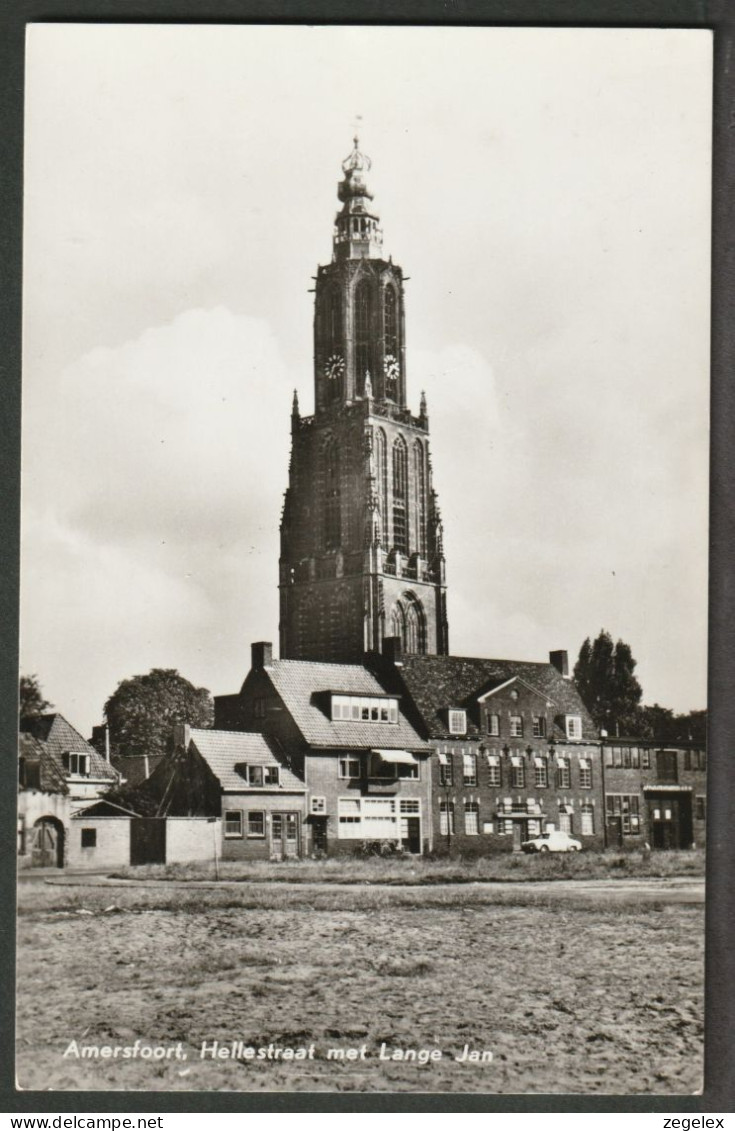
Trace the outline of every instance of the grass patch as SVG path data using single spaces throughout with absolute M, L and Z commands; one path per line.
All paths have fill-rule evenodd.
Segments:
M 424 885 L 454 883 L 540 881 L 575 879 L 696 877 L 704 875 L 705 855 L 703 850 L 663 852 L 594 852 L 529 856 L 522 854 L 506 854 L 468 859 L 454 858 L 331 858 L 326 860 L 262 861 L 227 861 L 219 863 L 219 879 L 224 881 L 292 883 Z M 213 865 L 208 863 L 153 865 L 125 868 L 112 874 L 114 878 L 133 880 L 173 880 L 181 882 L 212 881 L 216 879 Z

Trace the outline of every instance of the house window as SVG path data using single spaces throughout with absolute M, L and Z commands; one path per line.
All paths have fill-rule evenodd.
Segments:
M 606 810 L 608 822 L 612 819 L 620 819 L 623 835 L 636 835 L 640 833 L 639 795 L 608 794 L 606 798 Z
M 640 768 L 640 752 L 638 747 L 631 747 L 630 752 L 631 764 L 631 768 Z
M 539 819 L 529 819 L 527 823 L 527 833 L 529 838 L 540 835 L 541 831 L 541 823 Z
M 650 768 L 650 750 L 642 748 L 640 753 L 641 761 L 641 768 L 648 769 Z
M 571 774 L 569 762 L 566 758 L 559 757 L 557 764 L 557 782 L 558 788 L 567 789 L 571 788 Z
M 536 788 L 544 788 L 548 787 L 548 766 L 545 758 L 538 757 L 534 759 L 534 784 Z
M 451 786 L 453 783 L 453 762 L 452 755 L 441 752 L 438 753 L 439 765 L 439 778 L 441 786 Z
M 525 767 L 523 761 L 519 758 L 513 758 L 511 761 L 511 784 L 512 788 L 519 789 L 525 788 Z
M 706 812 L 706 800 L 704 795 L 697 795 L 695 798 L 695 819 L 700 820 L 705 820 Z
M 442 801 L 439 806 L 440 812 L 440 834 L 445 836 L 454 835 L 454 805 L 452 802 Z
M 463 756 L 463 784 L 466 786 L 476 786 L 477 781 L 476 755 L 465 753 Z
M 492 820 L 484 820 L 482 824 L 482 830 L 483 834 L 492 834 L 494 830 Z
M 317 795 L 311 797 L 310 802 L 310 812 L 314 815 L 322 815 L 326 813 L 326 796 L 315 796 Z
M 465 835 L 477 835 L 479 832 L 479 804 L 476 802 L 466 802 L 464 806 L 465 818 Z
M 498 756 L 494 755 L 488 755 L 488 785 L 492 787 L 500 787 L 502 784 L 500 760 Z
M 356 757 L 343 756 L 339 758 L 339 777 L 345 779 L 361 777 L 360 764 L 360 759 Z
M 582 739 L 582 729 L 581 716 L 566 715 L 566 734 L 569 739 Z
M 489 735 L 497 737 L 500 733 L 500 719 L 498 714 L 487 714 L 487 732 Z
M 498 835 L 512 835 L 514 823 L 511 818 L 498 819 Z
M 523 737 L 523 721 L 521 716 L 515 715 L 510 715 L 510 736 L 516 738 Z
M 581 789 L 592 789 L 592 770 L 590 760 L 581 758 L 579 760 L 579 785 Z
M 242 810 L 226 810 L 224 814 L 224 832 L 225 838 L 242 838 L 243 834 L 243 815 Z
M 594 807 L 589 803 L 583 803 L 581 807 L 581 834 L 586 835 L 594 835 Z
M 262 766 L 258 765 L 248 765 L 247 770 L 247 776 L 248 784 L 253 787 L 262 787 L 264 783 L 264 770 Z
M 248 838 L 265 838 L 265 813 L 262 811 L 249 811 L 247 815 L 248 826 L 247 833 Z
M 573 814 L 568 811 L 560 811 L 559 816 L 559 830 L 568 834 L 572 834 L 573 830 Z
M 532 722 L 532 733 L 533 737 L 538 738 L 545 737 L 546 733 L 546 720 L 544 716 L 534 716 Z
M 278 786 L 280 779 L 280 767 L 272 765 L 264 767 L 264 785 L 269 786 Z
M 466 711 L 453 709 L 448 712 L 448 729 L 451 734 L 465 734 L 467 729 Z
M 97 845 L 97 828 L 81 828 L 81 848 L 95 848 Z
M 417 762 L 395 762 L 383 757 L 377 752 L 373 752 L 370 756 L 368 776 L 372 779 L 381 779 L 396 780 L 397 778 L 418 780 L 419 776 L 419 766 Z

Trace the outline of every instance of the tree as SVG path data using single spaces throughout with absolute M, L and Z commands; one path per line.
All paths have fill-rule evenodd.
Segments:
M 581 696 L 597 726 L 606 729 L 609 734 L 617 735 L 635 732 L 642 689 L 634 673 L 636 665 L 630 646 L 619 639 L 614 646 L 611 635 L 602 629 L 593 643 L 588 637 L 582 645 L 574 671 L 574 679 Z
M 170 744 L 174 723 L 187 723 L 195 727 L 211 728 L 213 721 L 213 701 L 207 688 L 197 688 L 174 669 L 154 669 L 145 675 L 138 675 L 121 682 L 105 704 L 104 713 L 109 730 L 111 754 L 120 756 L 149 754 L 165 754 Z
M 19 683 L 19 714 L 20 720 L 40 716 L 54 706 L 44 698 L 37 674 L 27 676 L 21 675 Z

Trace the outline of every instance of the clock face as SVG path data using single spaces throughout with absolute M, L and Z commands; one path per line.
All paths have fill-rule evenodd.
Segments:
M 384 363 L 384 371 L 387 382 L 396 382 L 400 374 L 400 369 L 398 361 L 395 356 L 389 354 L 385 356 Z
M 344 360 L 339 354 L 333 354 L 327 360 L 324 367 L 325 376 L 332 381 L 336 380 L 343 375 L 345 366 Z

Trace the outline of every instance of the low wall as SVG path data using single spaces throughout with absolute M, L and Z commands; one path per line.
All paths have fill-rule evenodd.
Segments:
M 168 817 L 166 824 L 166 863 L 188 863 L 213 861 L 216 847 L 218 856 L 221 856 L 221 820 L 196 817 Z
M 116 817 L 100 817 L 76 817 L 70 822 L 67 855 L 67 863 L 70 868 L 79 869 L 92 869 L 124 867 L 130 865 L 130 819 L 124 816 Z M 87 841 L 87 846 L 82 846 L 83 839 Z

